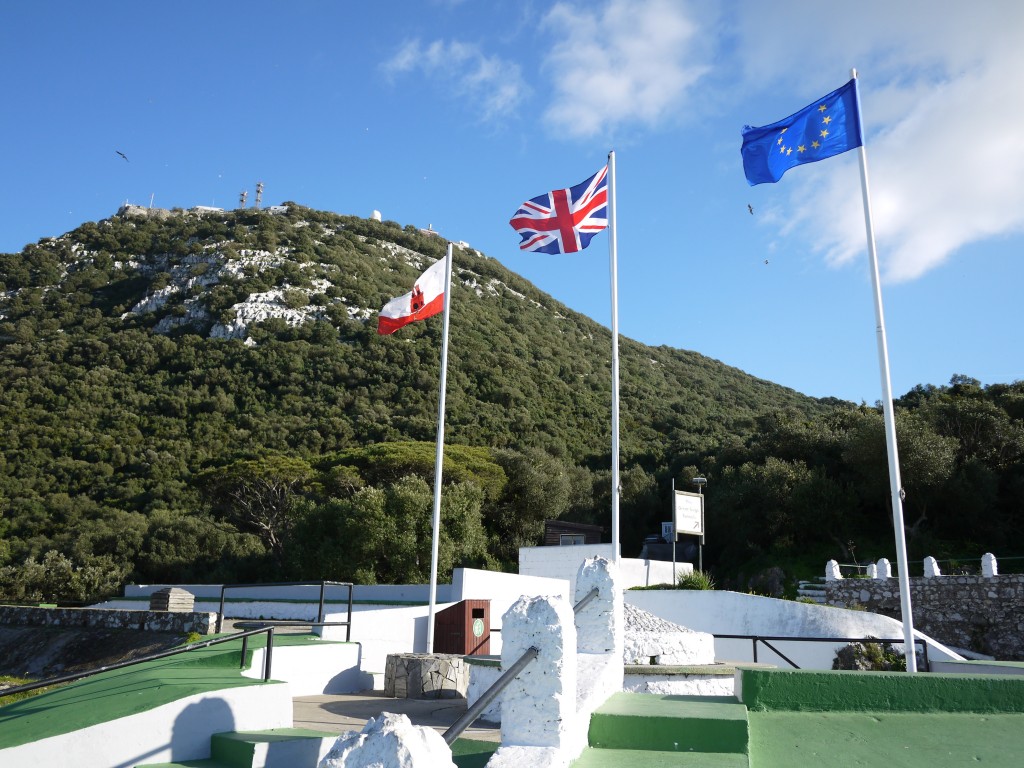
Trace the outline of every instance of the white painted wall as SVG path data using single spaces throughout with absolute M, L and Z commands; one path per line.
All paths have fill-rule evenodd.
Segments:
M 626 602 L 690 629 L 715 634 L 860 638 L 871 636 L 886 639 L 901 639 L 903 635 L 901 622 L 876 614 L 725 591 L 675 590 L 625 591 Z M 771 643 L 803 669 L 830 669 L 837 649 L 846 643 L 780 642 Z M 752 661 L 752 644 L 750 640 L 727 640 L 715 638 L 715 652 L 717 661 Z M 928 641 L 929 660 L 960 659 L 959 655 L 937 642 L 918 632 L 918 636 Z M 758 661 L 789 668 L 787 663 L 759 643 Z
M 354 693 L 372 687 L 372 681 L 360 670 L 361 648 L 357 643 L 324 642 L 310 638 L 309 643 L 299 646 L 274 644 L 271 673 L 272 679 L 287 681 L 293 697 L 326 694 Z M 266 648 L 253 649 L 252 665 L 242 672 L 243 676 L 262 680 Z
M 429 602 L 429 584 L 406 584 L 402 585 L 354 585 L 353 590 L 353 600 L 362 601 L 407 602 Z M 292 586 L 286 587 L 261 586 L 255 587 L 229 589 L 226 594 L 227 598 L 298 600 L 318 602 L 320 590 L 318 586 Z M 207 598 L 219 602 L 222 584 L 163 584 L 135 585 L 131 584 L 124 587 L 124 596 L 128 598 L 141 598 L 147 601 L 152 593 L 168 587 L 176 587 L 187 590 L 198 598 Z M 327 601 L 347 601 L 348 591 L 346 587 L 328 586 L 324 592 Z M 449 601 L 450 585 L 438 584 L 438 601 Z
M 569 580 L 570 592 L 574 594 L 577 571 L 586 559 L 599 556 L 611 560 L 613 556 L 612 544 L 595 544 L 591 545 L 524 547 L 519 549 L 519 573 L 523 575 L 562 579 Z M 625 588 L 673 582 L 673 566 L 670 561 L 644 560 L 633 558 L 619 558 L 618 565 L 620 583 Z M 676 575 L 693 571 L 692 564 L 676 562 Z
M 522 596 L 556 595 L 569 599 L 571 594 L 569 582 L 563 579 L 460 568 L 454 571 L 451 589 L 452 602 L 469 599 L 480 600 L 487 599 L 491 601 L 490 614 L 492 634 L 490 651 L 493 656 L 501 653 L 501 616 Z

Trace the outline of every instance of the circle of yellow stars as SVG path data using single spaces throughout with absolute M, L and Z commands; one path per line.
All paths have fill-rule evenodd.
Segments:
M 789 157 L 795 149 L 786 145 L 784 135 L 789 127 L 781 129 L 777 142 L 781 153 Z M 832 121 L 832 117 L 826 114 L 822 114 L 822 123 L 824 127 L 819 130 L 819 136 L 822 140 L 826 139 L 829 134 L 829 126 Z M 807 151 L 807 144 L 799 144 L 795 148 L 799 156 Z M 819 149 L 821 146 L 821 142 L 814 138 L 810 143 L 811 149 Z M 820 104 L 817 108 L 820 113 L 825 113 L 828 108 L 825 104 Z

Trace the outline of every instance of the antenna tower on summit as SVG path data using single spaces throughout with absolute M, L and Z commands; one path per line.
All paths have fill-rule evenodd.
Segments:
M 260 210 L 263 188 L 263 182 L 258 180 L 256 187 L 255 208 Z
M 239 202 L 239 206 L 242 210 L 246 208 L 248 194 L 248 190 L 244 190 L 240 193 Z

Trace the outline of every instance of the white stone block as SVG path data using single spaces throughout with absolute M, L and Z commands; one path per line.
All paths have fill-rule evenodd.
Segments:
M 508 670 L 531 646 L 538 649 L 538 657 L 523 669 L 502 694 L 502 745 L 567 749 L 579 737 L 575 714 L 577 687 L 575 648 L 577 643 L 572 606 L 562 597 L 529 597 L 523 596 L 502 616 L 502 668 Z
M 927 578 L 932 578 L 940 576 L 941 574 L 937 560 L 933 556 L 929 556 L 924 559 L 924 576 Z
M 416 768 L 420 766 L 430 766 L 434 768 L 456 768 L 450 749 L 439 732 L 425 726 L 414 726 L 405 714 L 384 713 L 368 721 L 360 733 L 345 733 L 340 736 L 335 744 L 320 763 L 318 768 Z

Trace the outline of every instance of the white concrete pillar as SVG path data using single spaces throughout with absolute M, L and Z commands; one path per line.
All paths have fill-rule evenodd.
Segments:
M 931 556 L 927 556 L 924 560 L 924 576 L 927 578 L 933 578 L 941 575 L 940 569 L 937 560 Z
M 584 561 L 577 574 L 574 603 L 579 603 L 594 587 L 598 589 L 598 596 L 579 611 L 575 618 L 577 637 L 577 651 L 581 653 L 617 653 L 621 657 L 624 630 L 623 623 L 624 601 L 622 588 L 619 582 L 618 570 L 610 560 L 602 557 L 593 557 Z
M 617 566 L 605 557 L 593 557 L 584 561 L 577 574 L 574 603 L 579 603 L 596 587 L 598 595 L 575 613 L 577 644 L 577 713 L 581 731 L 586 729 L 591 714 L 613 694 L 624 690 L 624 596 Z
M 991 553 L 986 553 L 982 558 L 981 564 L 983 577 L 987 578 L 991 578 L 998 575 L 998 570 L 996 557 Z
M 883 557 L 878 560 L 877 565 L 877 574 L 875 578 L 882 579 L 887 579 L 892 577 L 892 573 L 890 561 L 886 558 Z
M 872 563 L 867 566 L 866 570 L 866 574 L 869 579 L 874 579 L 878 578 L 878 567 Z
M 550 748 L 559 751 L 566 750 L 577 736 L 576 707 L 577 686 L 576 653 L 577 640 L 572 606 L 561 596 L 531 597 L 522 596 L 502 617 L 502 669 L 508 669 L 531 647 L 537 647 L 539 654 L 504 691 L 501 698 L 501 735 L 503 748 L 514 746 Z
M 825 569 L 825 581 L 834 581 L 843 579 L 840 570 L 838 562 L 833 559 L 827 562 Z

